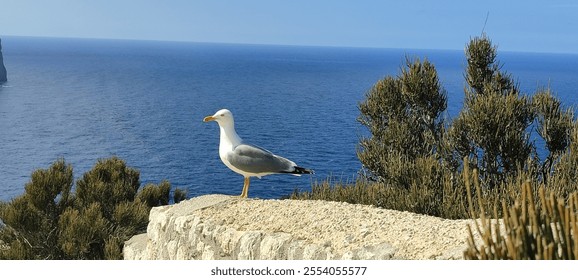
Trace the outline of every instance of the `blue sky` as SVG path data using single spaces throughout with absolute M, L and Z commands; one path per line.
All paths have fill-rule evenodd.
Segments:
M 536 0 L 520 1 L 491 0 L 487 1 L 448 0 L 442 1 L 312 0 L 169 0 L 165 1 L 157 0 L 0 0 L 0 35 L 129 39 L 264 44 L 433 49 L 463 49 L 469 38 L 480 34 L 488 12 L 489 18 L 484 30 L 502 51 L 555 52 L 578 53 L 578 2 L 570 0 L 540 1 Z

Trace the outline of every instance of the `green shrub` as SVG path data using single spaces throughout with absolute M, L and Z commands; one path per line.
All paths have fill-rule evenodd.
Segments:
M 442 136 L 443 124 L 440 114 L 446 109 L 447 101 L 446 93 L 441 86 L 434 66 L 426 60 L 422 62 L 418 59 L 412 61 L 406 58 L 406 63 L 398 77 L 387 77 L 377 82 L 367 94 L 365 101 L 359 104 L 360 115 L 358 119 L 361 124 L 368 128 L 371 133 L 371 137 L 361 139 L 357 153 L 360 160 L 369 175 L 369 179 L 408 188 L 411 184 L 411 176 L 403 172 L 413 170 L 417 158 L 436 158 L 439 142 Z
M 95 202 L 80 210 L 72 208 L 67 208 L 62 214 L 59 219 L 58 229 L 57 227 L 60 248 L 66 257 L 72 259 L 99 259 L 102 255 L 104 239 L 108 234 L 108 222 L 103 216 L 103 210 L 99 202 Z
M 400 78 L 387 77 L 377 82 L 360 105 L 361 116 L 359 120 L 368 128 L 372 136 L 360 140 L 359 159 L 371 176 L 359 178 L 352 184 L 334 183 L 329 180 L 313 184 L 311 192 L 293 192 L 292 199 L 322 199 L 374 205 L 385 208 L 450 218 L 478 218 L 474 228 L 482 238 L 482 244 L 476 244 L 473 227 L 469 227 L 469 247 L 464 253 L 465 259 L 576 259 L 578 255 L 577 231 L 578 227 L 578 126 L 571 109 L 565 109 L 549 89 L 539 91 L 531 98 L 520 93 L 511 76 L 500 71 L 495 48 L 486 36 L 472 39 L 466 49 L 467 66 L 464 108 L 448 126 L 443 126 L 440 121 L 435 129 L 429 129 L 419 122 L 425 115 L 412 108 L 417 100 L 404 96 Z M 544 141 L 548 154 L 542 163 L 537 157 L 535 143 L 529 139 L 533 127 Z M 440 89 L 432 88 L 430 95 L 424 95 L 435 103 Z M 404 69 L 402 75 L 412 72 Z M 501 217 L 501 226 L 495 223 Z
M 57 160 L 50 168 L 43 170 L 37 170 L 32 173 L 31 180 L 25 187 L 25 193 L 21 196 L 14 199 L 9 203 L 3 206 L 0 213 L 0 217 L 6 225 L 6 229 L 0 231 L 0 239 L 7 243 L 9 250 L 0 251 L 0 258 L 34 259 L 53 258 L 63 258 L 64 254 L 59 250 L 52 250 L 58 247 L 58 234 L 57 230 L 59 217 L 72 203 L 72 199 L 69 195 L 73 180 L 72 169 L 70 165 L 65 164 L 64 160 Z
M 187 195 L 186 191 L 178 188 L 176 188 L 173 194 L 173 197 L 174 203 L 178 203 L 186 199 Z
M 548 151 L 548 155 L 542 164 L 540 171 L 544 184 L 549 185 L 558 186 L 562 185 L 567 186 L 573 186 L 577 178 L 573 176 L 575 164 L 578 163 L 575 157 L 578 150 L 576 146 L 578 139 L 575 128 L 576 124 L 573 123 L 574 117 L 573 111 L 569 108 L 564 110 L 559 100 L 554 97 L 549 89 L 540 90 L 533 96 L 532 103 L 537 116 L 537 133 L 544 139 L 545 145 Z M 553 175 L 554 184 L 549 184 Z
M 455 188 L 447 174 L 440 172 L 440 167 L 435 159 L 417 160 L 417 168 L 415 172 L 422 172 L 421 178 L 425 181 L 414 182 L 407 188 L 402 188 L 381 182 L 374 182 L 360 177 L 354 183 L 334 182 L 330 179 L 313 183 L 311 191 L 300 191 L 296 190 L 287 198 L 305 200 L 325 200 L 345 202 L 355 204 L 366 204 L 388 209 L 392 209 L 448 218 L 461 219 L 468 218 L 467 205 L 465 198 L 465 189 Z M 430 178 L 429 182 L 426 178 Z
M 387 77 L 377 82 L 366 94 L 366 100 L 359 104 L 360 116 L 358 120 L 371 132 L 371 137 L 361 137 L 357 154 L 370 180 L 384 182 L 393 186 L 409 188 L 411 185 L 428 178 L 419 178 L 420 174 L 415 172 L 417 160 L 436 159 L 448 176 L 456 176 L 459 169 L 463 167 L 462 158 L 468 157 L 472 165 L 479 169 L 482 182 L 487 187 L 497 186 L 506 181 L 508 176 L 515 175 L 518 169 L 528 169 L 537 164 L 534 154 L 535 148 L 529 136 L 531 126 L 536 116 L 537 104 L 556 100 L 544 98 L 534 104 L 530 98 L 521 94 L 517 86 L 510 75 L 501 71 L 499 64 L 496 60 L 497 50 L 485 35 L 471 40 L 466 49 L 467 66 L 465 75 L 466 81 L 464 108 L 451 123 L 445 124 L 442 115 L 446 108 L 447 99 L 445 91 L 441 85 L 434 66 L 426 60 L 407 60 L 398 77 Z M 566 131 L 561 126 L 567 118 L 560 117 L 554 112 L 550 114 L 539 114 L 544 123 L 553 125 L 545 126 L 549 135 Z M 551 120 L 562 120 L 555 123 Z
M 532 104 L 537 116 L 537 131 L 544 140 L 546 144 L 546 147 L 549 152 L 549 158 L 553 157 L 563 152 L 568 146 L 570 142 L 570 135 L 572 128 L 572 123 L 574 119 L 573 112 L 570 108 L 564 110 L 560 101 L 554 97 L 550 89 L 541 89 L 532 98 Z
M 555 192 L 559 196 L 563 198 L 568 198 L 570 193 L 578 190 L 578 168 L 577 170 L 578 162 L 578 122 L 574 122 L 570 131 L 569 142 L 566 149 L 558 154 L 553 160 L 554 164 L 552 164 L 551 171 L 547 177 L 548 178 L 547 185 L 548 189 Z M 551 168 L 547 167 L 547 171 Z
M 496 62 L 497 54 L 496 48 L 484 34 L 480 37 L 475 37 L 471 39 L 465 50 L 465 53 L 467 62 L 465 80 L 475 95 L 484 95 L 486 85 L 492 80 L 496 73 L 499 73 L 500 65 Z
M 376 82 L 359 106 L 360 114 L 358 120 L 367 128 L 372 136 L 360 138 L 357 154 L 362 165 L 361 174 L 367 174 L 348 184 L 328 180 L 313 184 L 310 192 L 295 191 L 290 197 L 296 199 L 323 199 L 376 205 L 380 207 L 450 218 L 477 217 L 481 211 L 487 216 L 501 217 L 503 209 L 501 202 L 511 205 L 521 197 L 519 186 L 527 181 L 535 185 L 542 185 L 565 200 L 574 191 L 578 190 L 578 126 L 570 109 L 565 109 L 549 90 L 540 89 L 532 98 L 522 94 L 511 76 L 500 69 L 496 48 L 486 35 L 471 39 L 465 50 L 467 62 L 464 77 L 466 81 L 464 107 L 452 122 L 441 118 L 446 102 L 445 92 L 440 84 L 434 67 L 426 61 L 407 61 L 398 77 L 389 76 Z M 536 144 L 530 137 L 531 129 L 536 129 L 539 136 L 543 138 L 549 155 L 541 162 L 536 153 Z M 473 190 L 473 194 L 482 198 L 472 202 L 470 213 L 464 176 L 481 185 L 479 191 Z M 533 191 L 534 198 L 538 199 L 538 191 Z
M 127 201 L 133 201 L 140 185 L 139 176 L 139 172 L 133 168 L 127 167 L 123 160 L 115 157 L 105 160 L 99 160 L 94 167 L 83 175 L 81 179 L 77 181 L 76 188 L 76 204 L 78 208 L 84 208 L 96 202 L 100 203 L 102 208 L 102 212 L 105 218 L 111 219 L 114 209 L 119 203 Z
M 158 185 L 149 184 L 140 190 L 139 172 L 127 166 L 123 160 L 113 157 L 108 159 L 100 160 L 76 182 L 76 192 L 72 193 L 73 182 L 72 167 L 59 159 L 47 169 L 40 169 L 33 172 L 30 182 L 26 184 L 25 193 L 9 202 L 0 204 L 0 217 L 6 225 L 0 230 L 0 239 L 5 243 L 0 251 L 0 259 L 121 259 L 123 243 L 134 235 L 145 230 L 148 222 L 148 215 L 151 207 L 168 204 L 171 185 L 165 181 Z
M 530 133 L 529 128 L 534 120 L 535 114 L 531 99 L 521 94 L 510 75 L 500 71 L 500 64 L 496 61 L 497 49 L 486 35 L 471 40 L 466 49 L 467 66 L 465 76 L 466 82 L 464 107 L 456 118 L 449 129 L 449 140 L 458 158 L 468 157 L 471 163 L 480 170 L 481 182 L 488 187 L 494 187 L 505 181 L 508 176 L 515 175 L 519 168 L 526 168 L 530 159 L 535 148 L 529 137 Z
M 503 95 L 493 92 L 482 95 L 473 96 L 465 100 L 465 108 L 454 121 L 450 130 L 450 137 L 457 152 L 460 157 L 467 157 L 471 159 L 474 165 L 480 169 L 483 183 L 490 187 L 498 186 L 509 175 L 515 174 L 519 167 L 525 167 L 534 149 L 528 131 L 534 116 L 529 98 L 513 94 Z
M 149 207 L 152 207 L 160 205 L 167 205 L 168 203 L 171 185 L 167 181 L 163 181 L 158 185 L 149 184 L 143 187 L 143 189 L 138 193 L 137 199 L 142 202 Z

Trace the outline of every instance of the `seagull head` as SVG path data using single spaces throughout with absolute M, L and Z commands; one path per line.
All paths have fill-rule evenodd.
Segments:
M 228 110 L 226 109 L 222 109 L 218 111 L 214 114 L 215 115 L 205 117 L 203 120 L 204 122 L 215 121 L 221 126 L 226 126 L 233 125 L 234 121 L 232 113 Z

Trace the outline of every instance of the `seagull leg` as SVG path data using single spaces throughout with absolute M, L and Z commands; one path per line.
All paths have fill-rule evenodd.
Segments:
M 242 198 L 244 198 L 245 191 L 247 180 L 247 178 L 244 178 L 244 183 L 243 187 L 242 192 L 239 197 Z
M 247 198 L 248 196 L 248 190 L 250 183 L 250 177 L 245 177 L 244 180 L 244 184 L 242 192 L 240 196 L 242 198 Z

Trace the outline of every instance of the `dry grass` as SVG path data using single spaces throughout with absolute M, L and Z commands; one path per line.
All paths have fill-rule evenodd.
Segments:
M 480 218 L 475 224 L 475 229 L 482 238 L 482 244 L 478 245 L 475 241 L 472 227 L 468 225 L 469 236 L 468 241 L 469 248 L 464 252 L 464 259 L 483 260 L 500 260 L 504 259 L 517 260 L 563 260 L 576 259 L 578 255 L 578 244 L 575 235 L 578 230 L 578 193 L 572 193 L 567 201 L 558 197 L 551 191 L 547 192 L 543 186 L 538 187 L 539 200 L 536 200 L 533 189 L 529 181 L 521 185 L 521 196 L 512 204 L 501 202 L 503 227 L 497 226 L 490 218 L 485 215 L 483 209 L 480 213 Z M 479 183 L 474 179 L 475 190 L 479 193 Z M 465 185 L 470 193 L 471 185 L 468 179 Z M 470 194 L 469 204 L 474 205 Z M 481 201 L 482 197 L 478 195 L 476 200 Z M 496 207 L 493 215 L 498 216 Z

